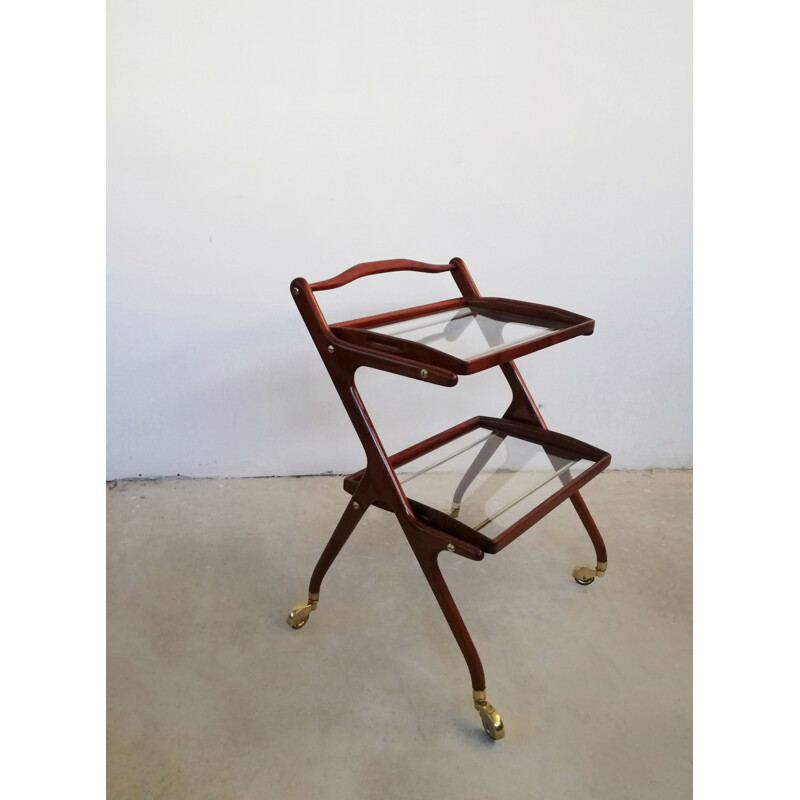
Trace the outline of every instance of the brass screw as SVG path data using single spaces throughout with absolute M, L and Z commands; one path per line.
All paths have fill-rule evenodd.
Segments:
M 292 291 L 294 295 L 298 295 L 299 293 L 299 288 L 295 286 L 296 287 L 293 287 Z
M 447 546 L 447 550 L 451 552 L 453 552 L 455 551 L 455 547 L 452 543 L 448 543 Z
M 352 505 L 353 508 L 357 510 L 360 507 L 358 502 L 356 501 L 354 501 Z
M 427 370 L 423 368 L 420 372 L 420 376 L 422 379 L 426 379 L 428 375 L 428 371 Z
M 334 346 L 333 345 L 329 345 L 327 349 L 329 353 L 333 353 L 335 350 Z

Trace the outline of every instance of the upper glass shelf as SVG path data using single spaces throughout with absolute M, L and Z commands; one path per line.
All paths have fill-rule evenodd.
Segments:
M 564 328 L 567 324 L 538 325 L 495 318 L 468 307 L 462 307 L 369 329 L 373 332 L 422 344 L 466 361 L 472 360 L 509 347 L 538 339 L 554 331 Z
M 457 374 L 471 374 L 500 364 L 579 335 L 590 335 L 594 328 L 594 321 L 586 317 L 553 307 L 500 298 L 479 297 L 446 301 L 335 324 L 330 328 L 334 335 L 350 343 L 377 352 L 388 353 L 421 364 L 446 369 Z

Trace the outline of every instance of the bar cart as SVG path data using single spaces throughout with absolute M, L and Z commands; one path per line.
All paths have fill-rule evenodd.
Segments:
M 480 295 L 463 260 L 454 257 L 447 265 L 436 265 L 401 259 L 359 264 L 328 280 L 310 284 L 301 277 L 291 282 L 292 295 L 366 453 L 366 468 L 344 478 L 344 488 L 351 496 L 311 576 L 308 601 L 293 607 L 286 622 L 293 628 L 302 629 L 318 605 L 321 581 L 370 504 L 395 514 L 467 663 L 472 682 L 474 704 L 489 737 L 501 740 L 505 732 L 501 716 L 486 699 L 486 683 L 480 658 L 440 570 L 437 557 L 443 551 L 478 561 L 503 549 L 561 503 L 569 498 L 587 531 L 596 553 L 596 566 L 576 566 L 571 577 L 584 586 L 605 575 L 607 563 L 605 544 L 578 490 L 610 464 L 610 454 L 581 441 L 549 430 L 512 360 L 594 330 L 594 320 L 555 307 Z M 512 390 L 512 401 L 501 418 L 476 416 L 391 456 L 386 453 L 355 386 L 355 371 L 364 366 L 447 387 L 455 386 L 459 378 L 498 366 Z M 315 292 L 336 289 L 362 277 L 403 270 L 431 273 L 451 272 L 461 297 L 329 325 L 316 302 Z

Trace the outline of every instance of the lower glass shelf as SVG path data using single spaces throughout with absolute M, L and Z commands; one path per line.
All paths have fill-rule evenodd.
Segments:
M 543 445 L 481 428 L 477 428 L 407 463 L 395 471 L 408 498 L 457 519 L 469 527 L 491 538 L 500 534 L 520 519 L 543 503 L 595 463 L 576 454 L 570 457 L 547 451 Z
M 610 463 L 610 454 L 576 439 L 529 424 L 480 416 L 399 453 L 390 459 L 401 487 L 415 512 L 423 521 L 480 546 L 487 552 L 497 552 L 587 483 Z M 345 489 L 353 491 L 362 472 L 345 479 Z

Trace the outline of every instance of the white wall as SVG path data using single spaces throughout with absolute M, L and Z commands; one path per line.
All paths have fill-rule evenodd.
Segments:
M 361 467 L 360 447 L 287 291 L 291 278 L 323 279 L 361 261 L 403 257 L 443 264 L 456 254 L 466 260 L 482 292 L 566 307 L 597 319 L 596 333 L 527 357 L 518 363 L 550 426 L 611 451 L 615 468 L 682 467 L 691 464 L 691 4 L 686 0 L 560 0 L 517 2 L 314 0 L 281 3 L 261 0 L 108 0 L 108 477 L 172 475 L 229 476 L 340 472 Z M 362 370 L 361 391 L 390 448 L 402 446 L 476 412 L 502 413 L 509 393 L 496 369 L 444 389 Z M 320 298 L 334 318 L 454 295 L 447 276 L 414 276 L 412 292 L 397 275 L 371 278 Z

